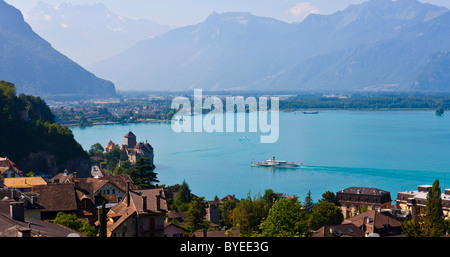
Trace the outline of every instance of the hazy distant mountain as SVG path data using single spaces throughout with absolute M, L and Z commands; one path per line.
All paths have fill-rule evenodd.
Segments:
M 12 6 L 0 0 L 0 80 L 4 80 L 15 84 L 17 89 L 18 93 L 32 94 L 37 96 L 62 95 L 103 96 L 111 96 L 115 95 L 115 89 L 114 84 L 107 80 L 100 79 L 57 51 L 46 41 L 37 35 L 24 20 L 21 12 Z
M 119 55 L 89 67 L 93 72 L 114 81 L 118 88 L 132 87 L 137 89 L 160 90 L 186 90 L 194 87 L 206 89 L 255 89 L 268 90 L 295 89 L 320 90 L 324 89 L 349 90 L 416 90 L 437 89 L 450 91 L 450 85 L 423 86 L 418 77 L 426 66 L 430 69 L 440 63 L 437 59 L 432 66 L 429 59 L 439 52 L 450 50 L 450 25 L 448 9 L 412 0 L 372 0 L 358 5 L 352 5 L 342 11 L 329 15 L 312 14 L 301 23 L 291 24 L 268 18 L 257 17 L 247 13 L 236 13 L 212 14 L 203 22 L 196 25 L 175 29 L 161 36 L 143 41 Z M 446 74 L 428 71 L 427 74 Z
M 51 43 L 53 47 L 63 53 L 76 62 L 84 66 L 97 62 L 120 53 L 142 40 L 153 36 L 162 34 L 171 28 L 166 25 L 161 25 L 153 21 L 142 19 L 132 19 L 120 16 L 108 10 L 106 6 L 102 4 L 84 5 L 74 5 L 67 3 L 55 5 L 39 2 L 35 7 L 25 13 L 25 19 L 39 35 Z
M 195 25 L 174 29 L 161 36 L 145 40 L 119 55 L 89 67 L 90 70 L 99 75 L 107 76 L 122 88 L 132 87 L 141 89 L 174 90 L 198 87 L 206 89 L 234 88 L 239 89 L 248 89 L 259 84 L 263 79 L 279 72 L 279 67 L 291 64 L 285 50 L 285 44 L 290 44 L 285 39 L 288 34 L 292 32 L 296 26 L 273 19 L 257 17 L 247 13 L 229 13 L 221 14 L 213 13 L 202 23 Z

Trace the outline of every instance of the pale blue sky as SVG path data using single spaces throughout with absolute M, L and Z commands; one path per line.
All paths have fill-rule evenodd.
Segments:
M 330 14 L 345 9 L 348 5 L 361 3 L 367 0 L 258 0 L 89 0 L 41 0 L 44 2 L 55 4 L 69 2 L 75 5 L 84 4 L 92 4 L 102 2 L 113 12 L 120 15 L 131 18 L 146 18 L 164 24 L 175 26 L 182 26 L 191 24 L 195 24 L 204 20 L 208 15 L 214 11 L 219 13 L 232 11 L 245 12 L 250 12 L 255 15 L 275 18 L 281 20 L 289 22 L 299 22 L 309 13 L 315 13 Z M 4 0 L 24 12 L 25 11 L 35 6 L 39 0 Z M 450 8 L 450 0 L 419 0 L 425 2 Z

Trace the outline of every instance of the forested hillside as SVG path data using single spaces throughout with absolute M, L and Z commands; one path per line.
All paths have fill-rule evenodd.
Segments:
M 48 106 L 41 98 L 28 95 L 21 94 L 17 96 L 15 86 L 11 83 L 0 80 L 0 157 L 7 157 L 17 163 L 24 172 L 32 171 L 36 174 L 47 174 L 51 175 L 62 171 L 66 168 L 82 174 L 89 172 L 89 156 L 75 140 L 73 134 L 67 127 L 63 127 L 55 122 L 55 118 Z

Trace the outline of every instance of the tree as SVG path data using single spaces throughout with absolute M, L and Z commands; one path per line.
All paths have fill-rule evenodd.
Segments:
M 103 156 L 104 149 L 100 143 L 96 143 L 92 145 L 89 151 L 89 155 L 92 156 Z
M 103 201 L 100 214 L 99 221 L 100 224 L 99 229 L 99 237 L 107 237 L 107 212 L 105 206 L 105 201 Z
M 270 189 L 266 189 L 262 198 L 265 202 L 266 203 L 270 205 L 273 205 L 278 198 L 279 200 L 279 196 L 275 193 L 273 189 L 269 188 Z
M 316 230 L 323 226 L 325 226 L 341 224 L 344 219 L 341 211 L 339 207 L 338 207 L 334 204 L 329 202 L 321 201 L 323 202 L 319 202 L 315 207 L 314 210 L 310 215 L 310 220 L 311 228 Z
M 314 204 L 311 197 L 311 194 L 310 189 L 306 197 L 305 198 L 304 204 L 303 206 L 303 210 L 308 214 L 313 212 L 314 208 Z
M 88 223 L 81 220 L 77 218 L 78 217 L 74 214 L 67 214 L 62 212 L 58 212 L 56 217 L 53 221 L 53 223 L 59 224 L 67 227 L 77 231 L 85 235 L 90 237 L 94 237 L 95 235 L 95 228 Z
M 221 205 L 219 205 L 219 224 L 221 227 L 225 227 L 229 228 L 233 226 L 232 214 L 234 209 L 236 208 L 238 204 L 236 201 L 225 199 Z
M 263 236 L 270 237 L 289 236 L 287 237 L 299 236 L 303 236 L 307 235 L 308 229 L 308 223 L 307 214 L 302 211 L 302 206 L 299 201 L 295 198 L 291 199 L 287 199 L 281 198 L 276 201 L 270 209 L 267 218 L 262 222 L 260 226 Z
M 153 183 L 159 182 L 159 180 L 157 180 L 157 173 L 154 172 L 154 167 L 152 163 L 150 158 L 146 157 L 140 157 L 136 162 L 136 164 L 125 172 L 132 180 L 135 184 L 138 189 L 145 189 L 152 188 L 154 187 Z
M 439 186 L 439 180 L 436 179 L 431 187 L 428 192 L 427 197 L 426 207 L 426 211 L 424 215 L 423 229 L 423 237 L 438 237 L 444 235 L 445 231 L 445 225 L 443 212 L 442 207 L 441 190 Z
M 174 203 L 175 207 L 178 212 L 182 212 L 186 211 L 189 207 L 188 203 L 189 204 L 191 202 L 192 198 L 191 190 L 190 190 L 189 186 L 185 180 L 183 180 L 182 184 L 175 198 Z
M 189 205 L 189 208 L 186 214 L 187 214 L 187 219 L 186 217 L 187 222 L 186 227 L 191 233 L 196 231 L 199 230 L 204 230 L 208 228 L 209 227 L 208 222 L 204 218 L 206 214 L 206 202 L 204 201 L 204 197 L 195 197 L 191 202 Z
M 403 221 L 401 226 L 402 228 L 402 233 L 407 237 L 420 237 L 422 232 L 421 231 L 419 222 L 414 220 L 410 218 L 407 219 Z
M 318 201 L 320 202 L 324 201 L 325 202 L 329 202 L 335 204 L 336 206 L 340 206 L 340 204 L 336 197 L 335 193 L 330 191 L 328 191 L 323 194 L 322 195 L 322 199 Z
M 269 203 L 259 194 L 252 199 L 249 193 L 246 199 L 242 199 L 232 213 L 233 220 L 234 226 L 238 228 L 242 236 L 250 236 L 256 233 L 260 233 L 260 225 L 262 221 L 266 218 L 272 205 L 273 204 Z
M 126 157 L 126 153 L 117 148 L 115 148 L 108 152 L 109 153 L 104 154 L 104 157 L 106 161 L 106 169 L 110 172 L 112 173 L 115 169 L 120 161 L 128 161 L 128 158 Z

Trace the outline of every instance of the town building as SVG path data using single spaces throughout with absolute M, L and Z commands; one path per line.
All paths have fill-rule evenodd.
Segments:
M 351 188 L 344 189 L 336 193 L 336 197 L 340 204 L 340 208 L 345 218 L 353 216 L 359 213 L 362 208 L 366 208 L 369 210 L 374 210 L 387 209 L 391 208 L 391 204 L 392 200 L 389 192 L 375 188 L 361 187 L 349 187 Z
M 8 178 L 21 177 L 23 176 L 23 172 L 19 169 L 18 165 L 16 164 L 12 161 L 7 158 L 8 157 L 2 158 L 0 156 L 0 179 L 3 178 Z
M 154 188 L 156 189 L 136 190 L 128 189 L 122 201 L 111 208 L 107 214 L 107 237 L 164 237 L 164 233 L 165 217 L 168 212 L 167 204 L 165 199 L 164 190 L 161 188 Z M 99 225 L 98 221 L 95 225 Z
M 37 202 L 38 195 L 34 193 L 30 192 L 23 192 L 14 188 L 0 188 L 0 200 L 7 201 L 15 201 L 24 203 L 24 213 L 25 217 L 34 219 L 39 220 L 41 219 L 41 210 L 45 208 Z
M 417 190 L 406 191 L 398 193 L 396 201 L 397 206 L 402 210 L 406 210 L 410 211 L 413 219 L 414 219 L 419 215 L 425 213 L 425 211 L 427 200 L 427 195 L 432 186 L 430 185 L 419 185 Z M 450 189 L 445 189 L 443 193 L 441 193 L 442 207 L 443 213 L 445 217 L 450 217 Z
M 363 231 L 366 236 L 375 235 L 379 235 L 380 237 L 391 236 L 396 236 L 401 235 L 402 231 L 401 225 L 402 223 L 394 218 L 388 215 L 383 214 L 378 210 L 370 210 L 349 218 L 345 219 L 342 224 L 352 223 L 362 231 Z
M 58 212 L 63 212 L 68 214 L 73 213 L 78 213 L 78 204 L 76 195 L 75 186 L 73 183 L 48 183 L 50 184 L 34 186 L 32 191 L 38 195 L 37 202 L 45 208 L 41 212 L 41 219 L 48 221 L 52 220 L 56 217 Z
M 20 177 L 4 178 L 3 183 L 5 188 L 15 188 L 21 191 L 26 192 L 31 192 L 33 187 L 47 184 L 43 178 L 38 176 L 36 177 Z
M 131 131 L 125 135 L 125 140 L 124 145 L 120 146 L 111 141 L 105 146 L 105 152 L 107 153 L 113 149 L 119 149 L 123 151 L 127 154 L 130 163 L 135 164 L 138 159 L 142 157 L 146 157 L 150 158 L 152 166 L 154 163 L 154 152 L 153 148 L 149 143 L 145 142 L 146 143 L 140 142 L 138 144 L 136 136 Z
M 349 223 L 345 224 L 341 224 L 329 226 L 324 226 L 320 228 L 317 232 L 317 233 L 313 234 L 312 237 L 365 237 L 365 235 L 363 231 L 354 224 L 352 223 Z
M 184 237 L 186 232 L 186 231 L 187 230 L 180 226 L 170 222 L 165 222 L 164 225 L 164 237 Z
M 6 190 L 13 194 L 10 196 L 2 196 L 0 200 L 0 237 L 67 237 L 69 236 L 84 237 L 84 235 L 73 230 L 60 225 L 42 221 L 36 217 L 29 217 L 26 212 L 30 210 L 30 206 L 35 205 L 37 211 L 42 209 L 38 204 L 29 202 L 32 200 L 22 196 L 29 193 L 22 194 L 24 193 L 17 191 L 12 191 L 9 189 L 1 189 L 0 196 Z
M 100 178 L 77 178 L 76 174 L 64 172 L 59 174 L 48 180 L 47 186 L 38 187 L 34 187 L 34 191 L 40 195 L 39 200 L 45 206 L 49 206 L 43 213 L 46 219 L 53 219 L 59 211 L 65 212 L 76 213 L 78 217 L 84 219 L 93 225 L 98 218 L 103 201 L 107 204 L 107 209 L 111 208 L 122 200 L 127 190 L 128 185 L 132 190 L 137 189 L 128 175 L 125 174 L 104 176 Z

